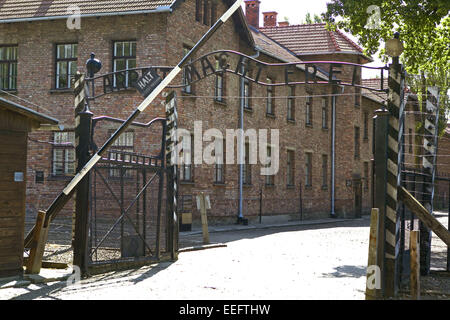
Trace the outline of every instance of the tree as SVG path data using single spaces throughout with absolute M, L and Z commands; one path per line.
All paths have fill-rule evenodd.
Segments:
M 320 15 L 316 14 L 312 17 L 311 13 L 308 12 L 305 16 L 305 19 L 303 20 L 301 20 L 301 24 L 309 24 L 320 23 L 324 23 L 324 21 Z
M 449 84 L 448 80 L 450 68 L 450 1 L 446 0 L 332 0 L 327 6 L 327 11 L 323 16 L 330 31 L 339 28 L 357 37 L 359 42 L 364 47 L 366 55 L 372 55 L 380 50 L 380 58 L 385 62 L 389 61 L 384 49 L 380 47 L 382 43 L 393 38 L 394 33 L 398 31 L 405 48 L 401 60 L 409 74 L 422 74 L 421 81 L 409 83 L 412 90 L 418 94 L 419 100 L 424 100 L 422 89 L 425 80 L 426 85 L 435 85 L 441 88 L 441 98 L 442 114 L 449 110 Z M 441 132 L 445 125 L 445 119 L 441 124 Z

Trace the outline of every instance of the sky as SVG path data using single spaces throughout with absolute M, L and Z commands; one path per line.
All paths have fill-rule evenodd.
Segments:
M 260 20 L 262 24 L 262 12 L 274 11 L 278 12 L 278 21 L 284 21 L 286 16 L 291 24 L 299 24 L 305 17 L 308 12 L 311 13 L 312 18 L 316 14 L 320 15 L 322 13 L 326 12 L 326 4 L 331 0 L 261 0 L 261 10 L 260 8 L 261 16 Z M 378 71 L 373 71 L 363 68 L 363 78 L 371 78 L 380 75 Z M 375 61 L 367 66 L 383 66 L 384 64 L 378 59 L 377 54 L 372 57 Z M 351 39 L 357 43 L 357 39 L 351 35 L 347 34 Z

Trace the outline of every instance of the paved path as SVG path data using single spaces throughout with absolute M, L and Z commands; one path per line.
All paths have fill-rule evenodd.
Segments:
M 368 218 L 329 224 L 296 226 L 262 229 L 252 229 L 211 233 L 211 242 L 226 242 L 228 247 L 181 253 L 176 263 L 165 263 L 132 271 L 111 273 L 97 276 L 82 281 L 80 285 L 75 287 L 66 287 L 66 283 L 52 283 L 45 285 L 32 285 L 26 288 L 17 288 L 0 290 L 0 299 L 201 299 L 364 299 L 365 267 L 367 262 Z M 202 235 L 192 234 L 192 242 L 199 241 Z

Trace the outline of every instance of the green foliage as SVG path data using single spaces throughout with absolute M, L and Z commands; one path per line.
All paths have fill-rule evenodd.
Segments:
M 433 85 L 441 88 L 441 105 L 444 113 L 450 111 L 449 98 L 450 89 L 448 80 L 450 69 L 450 0 L 332 0 L 327 5 L 327 12 L 322 15 L 331 31 L 336 27 L 356 36 L 365 50 L 365 54 L 372 55 L 379 51 L 382 61 L 389 62 L 381 43 L 393 38 L 395 32 L 400 32 L 400 39 L 404 45 L 404 52 L 400 58 L 409 74 L 424 74 L 426 85 Z M 413 82 L 409 83 L 411 89 L 419 94 L 419 99 L 422 101 L 421 88 L 423 84 L 422 79 L 419 84 Z

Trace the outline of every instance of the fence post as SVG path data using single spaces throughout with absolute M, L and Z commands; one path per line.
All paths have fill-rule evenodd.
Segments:
M 85 75 L 76 74 L 74 90 L 76 96 L 75 99 L 75 150 L 77 166 L 77 173 L 81 170 L 89 160 L 90 156 L 89 152 L 90 148 L 92 124 L 92 119 L 93 115 L 86 102 L 85 91 Z M 75 209 L 75 228 L 73 248 L 74 248 L 73 264 L 79 267 L 82 275 L 87 275 L 88 259 L 88 247 L 89 193 L 89 184 L 90 174 L 88 173 L 83 178 L 76 188 Z
M 394 297 L 397 293 L 399 288 L 400 262 L 399 264 L 400 234 L 400 222 L 399 207 L 397 197 L 397 190 L 400 185 L 401 175 L 401 171 L 399 167 L 401 160 L 402 148 L 401 139 L 404 128 L 400 116 L 403 112 L 404 108 L 404 92 L 405 76 L 403 66 L 398 63 L 398 58 L 394 58 L 393 62 L 389 68 L 388 85 L 389 83 L 388 109 L 390 113 L 388 131 L 387 174 L 386 181 L 387 185 L 386 194 L 385 237 L 385 263 L 386 297 Z
M 167 211 L 168 251 L 170 252 L 172 260 L 176 260 L 178 255 L 178 234 L 179 230 L 178 211 L 178 186 L 177 171 L 178 151 L 176 147 L 178 140 L 176 131 L 178 119 L 176 103 L 176 95 L 173 90 L 166 98 L 166 116 L 167 122 L 164 130 L 166 135 L 164 145 L 166 150 L 165 151 L 166 163 L 165 163 L 167 179 L 166 191 L 167 195 Z
M 411 231 L 410 236 L 410 267 L 411 271 L 410 276 L 410 290 L 412 299 L 416 300 L 420 300 L 420 248 L 419 244 L 420 232 L 418 231 Z
M 374 149 L 375 175 L 375 190 L 374 207 L 379 209 L 379 225 L 377 237 L 378 242 L 377 251 L 377 264 L 380 268 L 381 274 L 381 296 L 384 297 L 385 293 L 385 281 L 386 283 L 385 274 L 385 232 L 386 200 L 386 191 L 387 183 L 386 185 L 387 171 L 387 142 L 388 136 L 387 136 L 389 116 L 389 112 L 385 109 L 380 109 L 375 111 L 375 115 L 374 119 L 376 128 Z
M 426 114 L 424 125 L 424 155 L 422 163 L 424 176 L 423 193 L 423 204 L 430 214 L 433 214 L 434 183 L 435 167 L 436 161 L 437 141 L 439 114 L 439 88 L 435 87 L 429 87 L 427 91 L 426 110 L 427 116 Z M 420 221 L 420 259 L 421 275 L 428 275 L 430 271 L 431 249 L 432 232 Z

